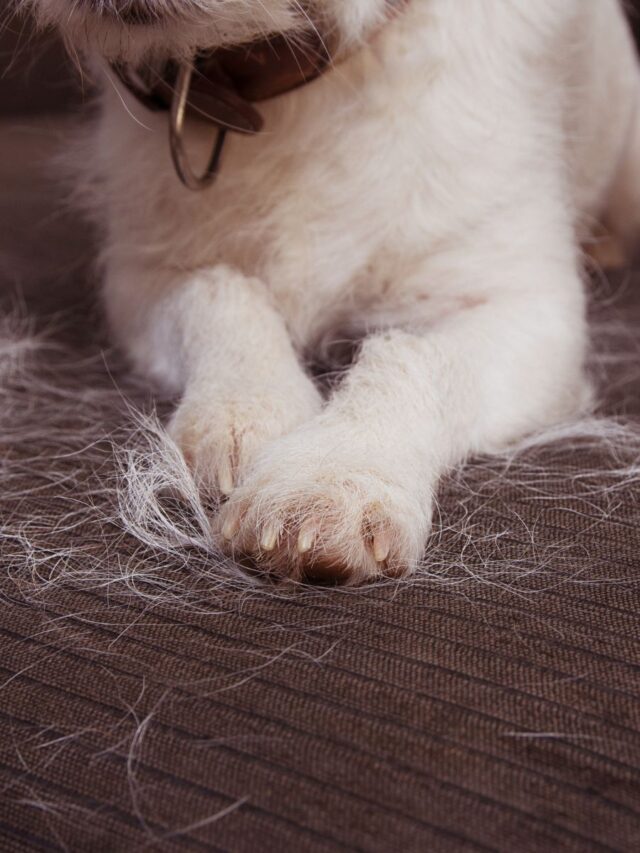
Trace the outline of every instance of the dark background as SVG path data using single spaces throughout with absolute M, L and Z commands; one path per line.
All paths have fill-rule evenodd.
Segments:
M 52 33 L 35 34 L 27 17 L 12 17 L 0 33 L 0 114 L 18 115 L 36 112 L 51 112 L 78 103 L 80 96 L 79 76 L 68 59 L 64 48 Z

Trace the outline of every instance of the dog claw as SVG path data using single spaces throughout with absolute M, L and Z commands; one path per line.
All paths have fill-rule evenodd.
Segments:
M 310 525 L 304 525 L 299 532 L 297 547 L 298 553 L 302 555 L 308 553 L 313 547 L 316 535 L 316 531 L 314 527 Z
M 240 517 L 238 513 L 230 516 L 226 519 L 222 528 L 222 535 L 225 540 L 230 541 L 236 536 L 240 528 Z
M 227 460 L 221 464 L 218 474 L 218 486 L 220 491 L 225 497 L 230 495 L 232 492 L 234 487 L 232 470 L 228 460 Z
M 377 563 L 383 563 L 388 559 L 391 548 L 390 536 L 388 532 L 378 532 L 374 535 L 373 542 L 373 554 L 374 558 Z
M 278 541 L 279 527 L 276 525 L 268 525 L 262 533 L 260 544 L 261 550 L 268 552 L 275 550 Z

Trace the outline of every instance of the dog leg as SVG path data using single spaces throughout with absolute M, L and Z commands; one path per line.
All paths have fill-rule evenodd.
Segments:
M 523 260 L 490 257 L 486 248 L 469 257 L 460 247 L 460 264 L 447 270 L 452 281 L 476 281 L 476 293 L 466 307 L 427 330 L 404 331 L 396 328 L 367 338 L 358 360 L 321 414 L 267 448 L 256 461 L 252 473 L 224 507 L 217 524 L 230 552 L 250 555 L 270 571 L 283 576 L 339 579 L 354 583 L 386 574 L 400 575 L 414 568 L 422 557 L 431 522 L 434 494 L 441 474 L 474 452 L 489 452 L 582 408 L 590 397 L 582 369 L 586 332 L 582 283 L 571 252 L 549 253 L 547 259 L 536 257 L 542 249 L 537 244 Z M 485 281 L 484 296 L 480 299 L 478 279 Z
M 322 399 L 311 378 L 306 375 L 295 353 L 282 317 L 274 308 L 265 285 L 224 265 L 193 276 L 190 281 L 163 287 L 137 279 L 135 286 L 126 286 L 131 277 L 110 275 L 107 300 L 112 322 L 140 370 L 183 394 L 168 427 L 203 488 L 227 495 L 242 478 L 252 460 L 264 444 L 288 432 L 319 412 Z

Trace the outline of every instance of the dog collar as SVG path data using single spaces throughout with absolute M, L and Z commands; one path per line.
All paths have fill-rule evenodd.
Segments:
M 218 174 L 223 147 L 228 132 L 253 135 L 263 128 L 263 118 L 254 104 L 282 95 L 309 84 L 323 75 L 335 64 L 334 51 L 314 32 L 302 43 L 288 41 L 283 35 L 274 35 L 252 43 L 199 53 L 191 63 L 168 62 L 160 72 L 143 74 L 125 65 L 113 64 L 112 69 L 126 88 L 149 110 L 170 112 L 170 150 L 177 175 L 185 186 L 192 190 L 201 190 L 211 185 Z M 211 124 L 217 128 L 217 135 L 205 173 L 198 175 L 192 169 L 184 147 L 184 125 L 187 117 Z M 410 0 L 387 0 L 393 18 Z

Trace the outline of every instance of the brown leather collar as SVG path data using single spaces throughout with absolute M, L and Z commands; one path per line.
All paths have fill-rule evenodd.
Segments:
M 318 38 L 305 42 L 304 46 L 289 45 L 283 36 L 276 35 L 251 44 L 217 50 L 198 55 L 194 61 L 186 107 L 187 116 L 236 132 L 255 133 L 263 127 L 262 117 L 252 104 L 284 94 L 309 83 L 321 76 L 331 64 L 331 58 Z M 175 62 L 168 62 L 160 73 L 148 72 L 144 75 L 125 66 L 115 65 L 114 69 L 123 83 L 146 107 L 154 111 L 169 111 L 175 94 L 179 68 Z
M 333 53 L 316 33 L 308 35 L 302 43 L 295 43 L 278 34 L 252 43 L 200 53 L 189 69 L 169 61 L 161 71 L 143 73 L 124 65 L 113 65 L 113 70 L 135 97 L 151 111 L 171 111 L 171 149 L 178 176 L 190 189 L 200 189 L 212 183 L 217 172 L 226 131 L 253 134 L 263 129 L 263 119 L 255 104 L 292 91 L 313 82 L 334 65 Z M 220 130 L 210 164 L 203 176 L 195 176 L 190 170 L 182 144 L 182 128 L 185 115 L 214 125 Z M 410 0 L 388 0 L 390 19 L 406 5 Z

